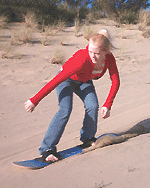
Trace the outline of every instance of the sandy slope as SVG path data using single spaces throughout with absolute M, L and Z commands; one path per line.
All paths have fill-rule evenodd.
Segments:
M 139 188 L 144 187 L 148 188 L 150 185 L 150 153 L 149 149 L 150 145 L 149 133 L 140 135 L 120 144 L 108 146 L 97 150 L 62 161 L 41 170 L 33 171 L 19 168 L 12 165 L 12 161 L 30 159 L 39 155 L 38 149 L 49 124 L 53 116 L 57 111 L 58 108 L 55 90 L 39 104 L 34 113 L 30 114 L 25 112 L 23 104 L 26 100 L 33 95 L 49 80 L 59 71 L 61 65 L 54 65 L 50 64 L 50 60 L 55 50 L 60 49 L 65 52 L 66 59 L 79 48 L 83 48 L 87 43 L 82 36 L 77 38 L 74 35 L 73 28 L 67 28 L 65 33 L 61 33 L 55 37 L 50 45 L 46 46 L 39 44 L 28 44 L 16 47 L 15 53 L 19 53 L 23 54 L 22 59 L 0 59 L 0 87 L 1 91 L 0 104 L 0 118 L 1 122 L 0 131 L 0 183 L 1 187 L 10 188 L 36 187 L 41 188 L 53 187 L 54 188 L 92 188 L 97 187 L 124 188 Z M 104 133 L 108 133 L 112 132 L 119 133 L 130 129 L 143 120 L 150 119 L 150 68 L 149 64 L 150 60 L 150 41 L 142 37 L 140 31 L 136 30 L 128 30 L 111 26 L 104 26 L 100 25 L 99 28 L 108 28 L 112 35 L 114 45 L 119 48 L 113 51 L 116 58 L 121 80 L 121 86 L 114 103 L 111 113 L 111 117 L 105 120 L 102 120 L 99 112 L 98 129 L 97 136 Z M 80 143 L 79 138 L 79 133 L 82 123 L 84 112 L 84 108 L 81 100 L 74 95 L 74 107 L 69 121 L 60 143 L 58 145 L 58 150 L 73 146 Z M 94 81 L 99 100 L 100 107 L 103 104 L 108 92 L 110 85 L 110 80 L 107 72 L 102 79 L 98 81 Z M 65 34 L 66 46 L 60 46 L 60 37 Z M 146 127 L 150 127 L 149 121 L 146 125 Z M 37 38 L 40 34 L 35 35 Z

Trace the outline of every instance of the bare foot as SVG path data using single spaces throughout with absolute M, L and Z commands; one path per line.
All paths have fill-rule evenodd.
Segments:
M 94 146 L 95 144 L 95 142 L 91 143 L 91 146 Z
M 52 154 L 51 154 L 44 160 L 49 161 L 53 161 L 53 162 L 58 160 L 59 159 Z M 42 155 L 39 156 L 42 157 Z
M 52 154 L 51 154 L 44 160 L 49 161 L 53 161 L 53 162 L 58 160 L 59 159 Z

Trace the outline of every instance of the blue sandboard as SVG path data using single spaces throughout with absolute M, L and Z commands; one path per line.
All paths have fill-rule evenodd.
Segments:
M 13 162 L 13 164 L 23 167 L 25 167 L 31 169 L 38 169 L 43 168 L 55 162 L 50 161 L 48 162 L 47 163 L 44 159 L 44 162 L 40 156 L 39 158 L 37 158 L 30 160 L 15 162 Z M 79 154 L 83 153 L 83 149 L 86 149 L 81 146 L 83 145 L 79 145 L 74 147 L 58 152 L 58 153 L 61 157 L 60 158 L 58 161 L 54 161 L 57 162 L 66 158 Z M 97 139 L 106 135 L 113 135 L 118 136 L 117 134 L 111 133 L 106 133 L 108 134 L 104 134 L 98 137 Z

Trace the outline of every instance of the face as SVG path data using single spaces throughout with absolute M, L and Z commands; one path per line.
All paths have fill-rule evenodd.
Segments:
M 100 62 L 101 59 L 105 57 L 105 56 L 108 52 L 108 48 L 107 51 L 103 46 L 101 47 L 97 47 L 99 46 L 95 44 L 91 41 L 90 40 L 89 47 L 89 55 L 93 63 L 96 63 Z

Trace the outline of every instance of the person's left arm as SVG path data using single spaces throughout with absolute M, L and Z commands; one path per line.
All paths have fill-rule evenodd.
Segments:
M 103 105 L 103 107 L 106 107 L 108 111 L 111 110 L 111 107 L 113 103 L 115 97 L 119 89 L 120 85 L 120 79 L 118 69 L 116 63 L 116 61 L 113 55 L 111 53 L 107 58 L 108 64 L 108 68 L 111 81 L 112 82 L 110 90 L 105 102 Z

